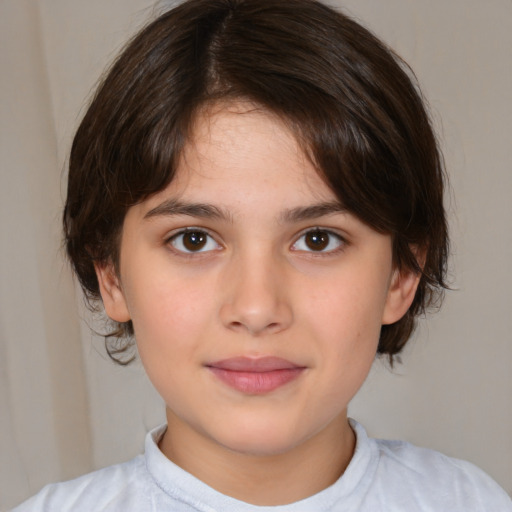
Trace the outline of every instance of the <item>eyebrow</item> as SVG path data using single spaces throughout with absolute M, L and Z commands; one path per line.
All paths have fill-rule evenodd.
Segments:
M 175 199 L 168 199 L 147 212 L 144 216 L 145 219 L 161 216 L 168 216 L 181 215 L 204 218 L 227 220 L 231 221 L 232 215 L 223 209 L 213 205 L 204 203 L 187 203 L 179 201 Z
M 287 210 L 284 211 L 281 215 L 281 221 L 285 223 L 290 223 L 311 220 L 319 217 L 341 213 L 345 213 L 349 210 L 340 202 L 336 201 L 324 202 L 304 207 L 299 207 Z
M 169 216 L 182 215 L 200 218 L 204 218 L 226 220 L 231 222 L 233 217 L 230 212 L 212 204 L 204 203 L 190 203 L 182 202 L 176 199 L 168 199 L 147 212 L 144 216 L 145 219 L 161 216 Z M 307 206 L 283 210 L 278 219 L 282 223 L 291 223 L 315 219 L 319 217 L 341 213 L 346 213 L 347 209 L 339 201 L 324 202 Z

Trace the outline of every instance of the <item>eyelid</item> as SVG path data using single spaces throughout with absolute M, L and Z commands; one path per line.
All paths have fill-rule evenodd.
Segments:
M 203 227 L 187 226 L 182 228 L 176 229 L 166 235 L 165 240 L 165 244 L 176 254 L 184 257 L 199 256 L 208 254 L 222 248 L 222 244 L 218 242 L 218 237 L 212 233 L 209 229 Z M 216 248 L 212 249 L 195 251 L 181 250 L 174 246 L 172 242 L 181 235 L 185 235 L 187 233 L 203 233 L 216 244 Z
M 292 243 L 291 250 L 316 256 L 326 256 L 338 253 L 346 248 L 349 243 L 346 237 L 337 230 L 336 229 L 318 226 L 303 229 L 296 237 L 294 242 Z M 338 246 L 329 250 L 322 250 L 316 251 L 312 249 L 294 249 L 294 246 L 305 236 L 310 233 L 314 233 L 319 232 L 325 233 L 332 237 L 336 238 L 339 242 Z

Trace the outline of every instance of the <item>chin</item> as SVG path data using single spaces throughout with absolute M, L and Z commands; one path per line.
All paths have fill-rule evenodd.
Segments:
M 294 429 L 280 425 L 269 423 L 257 425 L 231 425 L 230 431 L 221 433 L 216 438 L 216 442 L 222 445 L 231 451 L 246 455 L 266 457 L 283 454 L 291 450 L 305 440 L 308 436 L 302 436 Z

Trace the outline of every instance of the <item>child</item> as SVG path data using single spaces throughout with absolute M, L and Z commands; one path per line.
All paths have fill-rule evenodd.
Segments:
M 347 418 L 347 406 L 365 379 L 377 352 L 394 360 L 412 333 L 416 319 L 444 290 L 448 241 L 443 202 L 443 170 L 434 135 L 420 96 L 407 74 L 405 65 L 359 24 L 313 0 L 187 0 L 144 29 L 123 52 L 101 85 L 77 132 L 72 149 L 64 223 L 68 254 L 88 299 L 101 300 L 115 326 L 109 336 L 109 354 L 121 362 L 129 361 L 132 338 L 148 375 L 167 405 L 167 425 L 147 434 L 145 455 L 66 483 L 46 487 L 16 511 L 320 511 L 512 511 L 511 499 L 487 476 L 470 464 L 404 443 L 370 440 L 361 425 Z

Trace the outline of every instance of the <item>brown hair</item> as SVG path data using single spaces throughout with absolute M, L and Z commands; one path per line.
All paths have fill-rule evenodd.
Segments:
M 443 199 L 443 170 L 440 152 L 421 96 L 406 65 L 388 48 L 360 24 L 314 0 L 188 0 L 153 21 L 130 42 L 103 80 L 75 136 L 70 156 L 68 191 L 64 214 L 64 225 L 67 252 L 90 304 L 100 298 L 93 262 L 117 264 L 121 229 L 127 209 L 167 186 L 173 178 L 179 156 L 187 140 L 195 112 L 206 104 L 220 100 L 247 99 L 274 113 L 287 122 L 326 181 L 349 211 L 379 232 L 392 235 L 395 265 L 423 274 L 413 303 L 401 321 L 382 327 L 378 351 L 391 357 L 400 352 L 412 333 L 416 317 L 441 298 L 445 282 L 448 241 Z M 117 360 L 132 342 L 133 329 L 130 322 L 116 326 L 106 350 Z M 420 268 L 413 249 L 425 254 L 424 266 Z

